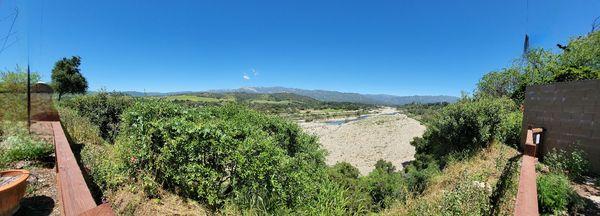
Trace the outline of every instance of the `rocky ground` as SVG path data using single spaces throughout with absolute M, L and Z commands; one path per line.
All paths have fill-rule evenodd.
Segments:
M 358 168 L 362 175 L 365 175 L 372 171 L 377 160 L 382 159 L 392 162 L 398 169 L 402 169 L 402 163 L 414 160 L 415 149 L 410 143 L 414 137 L 421 136 L 426 128 L 417 121 L 397 112 L 394 108 L 387 107 L 377 110 L 376 114 L 373 114 L 359 120 L 347 119 L 347 123 L 337 124 L 332 122 L 332 120 L 316 122 L 301 122 L 300 124 L 306 131 L 319 137 L 320 142 L 329 154 L 326 159 L 326 163 L 329 165 L 344 161 L 349 163 Z

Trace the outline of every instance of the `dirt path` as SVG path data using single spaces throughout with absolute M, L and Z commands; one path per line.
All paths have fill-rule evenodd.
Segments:
M 402 169 L 402 163 L 413 160 L 415 151 L 413 146 L 410 143 L 414 137 L 420 136 L 425 132 L 425 127 L 415 120 L 407 117 L 406 115 L 397 113 L 395 109 L 387 107 L 379 110 L 377 113 L 366 118 L 338 125 L 324 122 L 317 122 L 299 123 L 308 132 L 318 136 L 322 145 L 329 153 L 325 161 L 329 166 L 342 161 L 348 162 L 359 169 L 362 175 L 365 175 L 374 169 L 374 164 L 380 159 L 392 162 L 398 169 Z

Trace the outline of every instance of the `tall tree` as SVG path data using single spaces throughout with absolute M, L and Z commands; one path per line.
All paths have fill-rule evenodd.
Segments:
M 64 58 L 56 62 L 51 74 L 52 81 L 52 85 L 54 89 L 59 95 L 59 101 L 63 94 L 70 93 L 74 94 L 81 93 L 85 93 L 88 87 L 88 83 L 81 73 L 79 67 L 81 63 L 81 58 L 78 56 L 73 56 L 70 58 Z

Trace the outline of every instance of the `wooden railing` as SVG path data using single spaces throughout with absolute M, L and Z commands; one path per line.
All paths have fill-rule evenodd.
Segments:
M 56 161 L 56 166 L 58 190 L 58 196 L 60 200 L 61 211 L 62 215 L 114 215 L 114 213 L 108 204 L 97 206 L 85 181 L 69 143 L 63 130 L 60 122 L 55 121 L 49 122 L 52 127 L 54 138 Z
M 521 166 L 519 180 L 519 185 L 515 207 L 515 216 L 534 216 L 539 215 L 538 208 L 536 177 L 535 164 L 537 160 L 536 155 L 537 149 L 537 145 L 534 141 L 534 134 L 538 134 L 543 131 L 537 128 L 527 130 L 527 135 L 524 147 L 524 153 Z

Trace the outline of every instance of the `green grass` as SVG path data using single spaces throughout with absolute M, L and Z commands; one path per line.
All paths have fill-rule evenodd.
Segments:
M 24 124 L 4 122 L 1 126 L 0 133 L 0 162 L 1 166 L 6 166 L 10 163 L 22 160 L 35 160 L 40 159 L 52 153 L 54 149 L 52 145 L 44 141 L 35 138 L 29 135 Z
M 279 101 L 275 101 L 259 99 L 257 100 L 251 100 L 250 103 L 267 104 L 273 104 L 284 105 L 293 103 L 294 102 L 289 100 Z
M 175 95 L 173 96 L 169 96 L 165 97 L 166 99 L 170 101 L 179 100 L 183 101 L 200 102 L 217 102 L 234 101 L 230 98 L 226 98 L 222 99 L 216 98 L 207 97 L 203 97 L 191 95 Z

